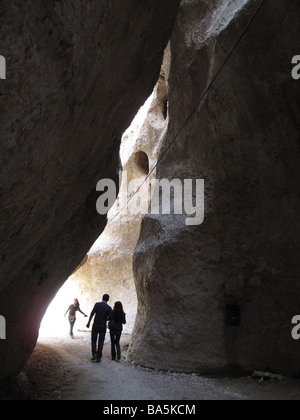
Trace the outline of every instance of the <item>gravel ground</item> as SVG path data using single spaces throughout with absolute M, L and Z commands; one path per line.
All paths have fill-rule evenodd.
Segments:
M 55 400 L 150 400 L 174 400 L 178 401 L 199 400 L 300 400 L 300 380 L 286 378 L 281 380 L 274 379 L 262 381 L 258 378 L 248 377 L 233 378 L 229 377 L 204 377 L 197 374 L 186 374 L 158 371 L 136 366 L 126 362 L 125 358 L 130 336 L 122 335 L 122 360 L 117 362 L 110 360 L 110 342 L 106 340 L 102 362 L 98 364 L 90 362 L 90 335 L 86 332 L 78 332 L 73 341 L 69 337 L 61 338 L 43 338 L 39 340 L 36 348 L 16 383 L 1 392 L 0 399 Z

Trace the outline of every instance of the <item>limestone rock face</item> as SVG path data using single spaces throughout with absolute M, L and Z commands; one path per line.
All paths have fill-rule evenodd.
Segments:
M 0 180 L 1 214 L 0 225 L 1 253 L 0 310 L 7 322 L 7 340 L 0 340 L 0 379 L 17 373 L 35 346 L 40 321 L 47 306 L 56 292 L 83 258 L 105 226 L 106 218 L 96 213 L 96 184 L 102 177 L 117 180 L 118 157 L 121 136 L 140 106 L 150 94 L 158 78 L 164 50 L 167 45 L 180 0 L 88 1 L 23 3 L 13 0 L 1 2 L 1 52 L 7 63 L 6 80 L 1 80 L 0 88 L 1 130 L 1 171 Z
M 234 368 L 243 369 L 267 369 L 287 374 L 298 374 L 300 370 L 298 343 L 291 338 L 291 319 L 299 310 L 300 283 L 299 278 L 300 225 L 300 153 L 299 146 L 300 84 L 291 77 L 291 60 L 297 50 L 297 40 L 299 36 L 298 2 L 292 0 L 287 8 L 283 0 L 266 1 L 219 74 L 220 69 L 260 4 L 258 1 L 220 1 L 186 0 L 181 3 L 181 9 L 171 41 L 171 62 L 169 102 L 169 126 L 162 148 L 162 154 L 177 135 L 176 140 L 160 162 L 157 171 L 157 178 L 205 179 L 205 221 L 200 226 L 185 226 L 185 215 L 179 216 L 147 215 L 143 220 L 140 238 L 134 255 L 134 269 L 139 306 L 129 359 L 137 363 L 157 368 L 190 371 L 220 371 Z M 195 111 L 190 115 L 197 103 L 217 73 L 217 78 Z

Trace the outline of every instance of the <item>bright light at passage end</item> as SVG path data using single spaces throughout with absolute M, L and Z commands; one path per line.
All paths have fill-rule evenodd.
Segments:
M 69 328 L 68 313 L 64 318 L 64 315 L 69 307 L 73 302 L 76 297 L 80 301 L 80 297 L 77 286 L 72 282 L 67 281 L 61 288 L 49 306 L 42 320 L 39 332 L 39 337 L 57 337 L 68 336 L 69 332 Z M 85 329 L 85 324 L 87 323 L 87 319 L 83 317 L 80 313 L 77 313 L 75 326 L 74 329 L 74 335 L 78 329 Z

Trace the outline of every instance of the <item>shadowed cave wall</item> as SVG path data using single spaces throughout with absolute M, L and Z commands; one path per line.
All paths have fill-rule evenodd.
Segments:
M 96 184 L 103 177 L 118 181 L 118 159 L 121 136 L 130 123 L 138 109 L 150 94 L 158 78 L 164 51 L 169 39 L 180 0 L 81 1 L 75 0 L 70 3 L 37 1 L 33 2 L 8 1 L 1 1 L 0 29 L 1 33 L 1 53 L 7 60 L 7 80 L 1 80 L 0 90 L 1 128 L 1 164 L 0 185 L 1 207 L 0 232 L 1 243 L 0 288 L 0 312 L 7 320 L 7 339 L 0 341 L 0 380 L 18 372 L 34 348 L 42 316 L 57 291 L 82 260 L 105 226 L 107 218 L 97 215 L 95 204 L 97 199 Z

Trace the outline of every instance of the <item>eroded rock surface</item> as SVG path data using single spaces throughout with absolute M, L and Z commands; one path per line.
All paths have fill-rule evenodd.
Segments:
M 5 1 L 1 3 L 1 53 L 7 60 L 7 80 L 1 80 L 0 90 L 1 124 L 1 173 L 0 177 L 1 217 L 0 223 L 1 255 L 0 312 L 7 320 L 7 340 L 0 340 L 0 379 L 16 373 L 34 348 L 42 315 L 55 293 L 83 258 L 105 226 L 106 218 L 97 215 L 95 205 L 97 197 L 95 186 L 99 179 L 106 178 L 117 180 L 118 157 L 121 136 L 140 106 L 150 94 L 158 78 L 164 50 L 168 42 L 179 1 L 170 0 L 89 1 L 74 0 L 70 3 Z
M 300 282 L 299 277 L 300 224 L 299 219 L 300 159 L 299 140 L 300 84 L 291 78 L 291 60 L 297 50 L 300 27 L 298 16 L 299 6 L 298 1 L 290 1 L 288 7 L 283 0 L 266 1 L 211 87 L 158 167 L 157 178 L 205 179 L 205 218 L 202 226 L 186 227 L 184 215 L 174 217 L 147 215 L 143 221 L 140 239 L 135 251 L 134 268 L 139 306 L 130 354 L 131 361 L 147 366 L 187 371 L 220 371 L 231 368 L 268 370 L 288 374 L 298 374 L 300 370 L 298 343 L 291 338 L 291 322 L 293 315 L 299 312 Z M 170 117 L 168 131 L 162 147 L 163 151 L 179 132 L 191 112 L 223 64 L 259 6 L 260 1 L 215 1 L 187 0 L 182 2 L 180 13 L 171 42 L 171 64 L 169 101 Z

